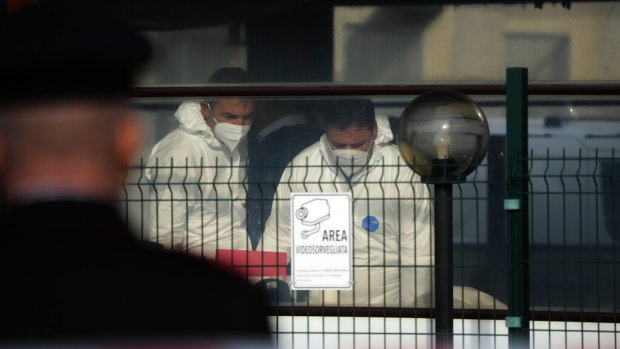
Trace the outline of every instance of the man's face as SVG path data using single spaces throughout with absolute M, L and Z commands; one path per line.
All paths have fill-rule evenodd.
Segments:
M 201 111 L 208 125 L 213 129 L 216 124 L 213 119 L 217 120 L 218 123 L 228 123 L 238 125 L 251 125 L 254 115 L 255 102 L 250 100 L 232 99 L 223 99 L 210 104 L 205 102 L 201 103 Z
M 361 127 L 354 125 L 341 129 L 333 125 L 328 125 L 326 135 L 332 150 L 345 149 L 364 151 L 368 151 L 372 144 L 373 139 L 376 137 L 377 131 L 376 125 L 372 130 L 368 127 Z

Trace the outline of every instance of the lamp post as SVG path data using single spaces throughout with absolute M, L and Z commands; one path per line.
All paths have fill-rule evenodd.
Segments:
M 411 169 L 421 176 L 423 182 L 434 185 L 435 260 L 435 285 L 434 289 L 436 345 L 437 349 L 452 348 L 453 340 L 453 216 L 452 187 L 454 183 L 462 182 L 480 163 L 486 154 L 489 138 L 489 130 L 486 118 L 480 107 L 468 97 L 456 91 L 438 90 L 426 93 L 413 100 L 402 113 L 400 123 L 398 145 L 401 156 Z

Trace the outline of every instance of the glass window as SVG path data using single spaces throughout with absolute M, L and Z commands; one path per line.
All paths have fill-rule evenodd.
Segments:
M 530 68 L 530 81 L 618 81 L 620 77 L 620 52 L 616 44 L 620 31 L 620 9 L 611 2 L 574 2 L 569 10 L 559 5 L 546 4 L 541 10 L 529 5 L 516 5 L 374 6 L 351 6 L 296 8 L 289 6 L 278 11 L 246 20 L 235 18 L 236 24 L 178 30 L 148 32 L 156 47 L 157 59 L 143 81 L 142 85 L 204 85 L 210 73 L 221 66 L 239 66 L 250 70 L 259 82 L 409 83 L 446 81 L 459 82 L 503 81 L 506 66 L 522 66 Z

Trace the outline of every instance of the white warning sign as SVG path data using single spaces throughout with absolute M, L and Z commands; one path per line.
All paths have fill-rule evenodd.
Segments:
M 292 244 L 291 253 L 291 266 L 292 288 L 299 290 L 318 290 L 351 289 L 353 285 L 352 274 L 352 250 L 351 197 L 350 193 L 291 193 L 291 220 L 292 224 L 291 237 Z

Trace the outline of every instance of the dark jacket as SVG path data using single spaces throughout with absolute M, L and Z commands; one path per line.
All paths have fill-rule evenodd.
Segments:
M 92 340 L 129 337 L 133 338 L 180 337 L 254 339 L 269 340 L 269 332 L 261 295 L 243 281 L 220 270 L 206 261 L 162 251 L 134 239 L 113 207 L 105 204 L 78 202 L 49 202 L 15 207 L 6 211 L 0 235 L 0 341 L 81 338 Z

